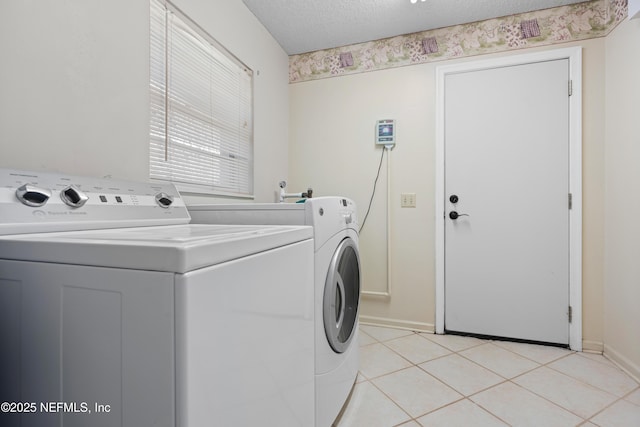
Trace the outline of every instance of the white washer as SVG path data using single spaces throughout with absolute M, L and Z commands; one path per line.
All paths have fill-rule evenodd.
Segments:
M 199 205 L 188 206 L 193 223 L 214 224 L 273 224 L 310 225 L 314 227 L 316 306 L 315 314 L 316 320 L 315 338 L 316 348 L 315 366 L 316 378 L 316 427 L 328 427 L 333 423 L 347 401 L 357 376 L 359 364 L 358 341 L 358 315 L 360 284 L 360 269 L 358 243 L 358 227 L 356 207 L 351 200 L 341 197 L 322 197 L 309 199 L 302 203 L 286 203 Z
M 0 402 L 15 402 L 14 413 L 2 413 L 2 426 L 167 426 L 198 427 L 206 425 L 261 426 L 309 426 L 314 424 L 314 298 L 313 273 L 314 253 L 312 227 L 192 225 L 183 200 L 173 186 L 122 182 L 0 169 Z

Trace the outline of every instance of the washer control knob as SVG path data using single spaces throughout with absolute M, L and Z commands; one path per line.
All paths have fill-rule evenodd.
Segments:
M 348 213 L 344 215 L 345 220 L 346 224 L 349 224 L 353 222 L 353 220 L 352 213 Z
M 32 207 L 39 207 L 45 205 L 51 196 L 51 192 L 49 190 L 37 187 L 31 184 L 24 184 L 16 190 L 15 194 L 18 199 L 25 205 Z
M 157 204 L 162 208 L 169 208 L 170 206 L 174 201 L 174 200 L 173 196 L 171 196 L 163 192 L 156 194 L 155 199 Z
M 88 201 L 89 197 L 75 186 L 71 185 L 61 191 L 60 196 L 63 202 L 70 207 L 77 208 L 81 207 Z

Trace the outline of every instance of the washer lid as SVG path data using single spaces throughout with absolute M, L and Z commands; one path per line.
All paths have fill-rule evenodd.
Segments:
M 199 225 L 182 225 L 145 227 L 16 235 L 0 237 L 0 259 L 57 263 L 183 273 L 313 238 L 312 227 L 303 226 Z

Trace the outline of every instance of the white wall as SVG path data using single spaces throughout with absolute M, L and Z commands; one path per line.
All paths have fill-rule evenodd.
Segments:
M 638 113 L 640 106 L 640 18 L 623 23 L 610 34 L 606 41 L 606 148 L 605 152 L 606 166 L 605 281 L 604 294 L 605 326 L 605 354 L 620 364 L 640 380 L 640 225 L 636 215 L 640 210 L 640 128 L 638 124 Z
M 149 78 L 149 1 L 103 0 L 73 0 L 58 2 L 43 1 L 3 0 L 0 6 L 0 167 L 55 171 L 73 174 L 140 180 L 148 180 Z M 240 0 L 176 0 L 175 4 L 254 71 L 255 191 L 257 201 L 272 201 L 278 180 L 287 178 L 288 158 L 288 137 L 286 124 L 288 120 L 288 59 L 286 54 Z
M 80 174 L 140 179 L 146 178 L 147 160 L 145 141 L 148 133 L 148 6 L 146 2 L 128 2 L 123 0 L 111 2 L 89 1 L 43 2 L 11 0 L 0 3 L 0 44 L 2 63 L 0 70 L 0 133 L 1 148 L 0 167 L 61 171 Z
M 310 185 L 318 195 L 340 194 L 356 200 L 361 220 L 368 205 L 381 152 L 374 144 L 374 124 L 377 119 L 392 118 L 397 120 L 397 145 L 391 153 L 391 208 L 392 290 L 390 298 L 366 296 L 362 298 L 361 321 L 433 331 L 435 319 L 434 199 L 435 195 L 435 67 L 449 62 L 425 64 L 299 83 L 290 84 L 290 171 L 293 185 L 300 189 Z M 557 47 L 583 45 L 583 188 L 584 192 L 583 255 L 583 344 L 585 349 L 603 351 L 603 325 L 602 284 L 603 280 L 604 116 L 604 39 L 593 39 Z M 360 239 L 363 273 L 363 290 L 368 291 L 385 291 L 387 284 L 386 254 L 387 238 L 385 231 L 386 209 L 386 165 L 384 164 L 371 213 Z M 417 194 L 417 208 L 400 208 L 400 193 Z

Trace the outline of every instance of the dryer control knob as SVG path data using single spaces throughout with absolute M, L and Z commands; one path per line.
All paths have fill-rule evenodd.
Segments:
M 346 224 L 349 224 L 353 222 L 353 218 L 351 213 L 347 213 L 349 214 L 345 214 L 344 216 Z
M 46 189 L 40 188 L 30 184 L 24 184 L 16 190 L 15 194 L 18 199 L 25 205 L 32 207 L 38 207 L 42 206 L 47 203 L 47 202 L 51 196 L 51 192 Z

